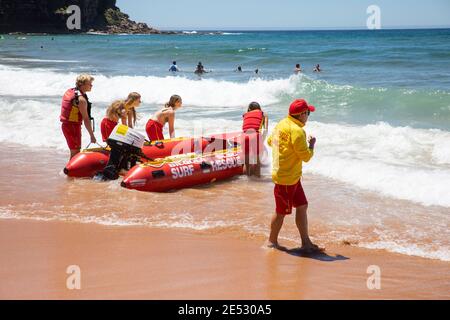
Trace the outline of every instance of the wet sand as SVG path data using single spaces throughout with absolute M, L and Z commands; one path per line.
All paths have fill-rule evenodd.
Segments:
M 181 231 L 141 227 L 111 227 L 89 224 L 4 219 L 0 221 L 0 250 L 2 257 L 0 272 L 0 299 L 245 299 L 450 299 L 450 281 L 448 263 L 388 253 L 381 251 L 342 246 L 328 247 L 327 254 L 305 257 L 263 247 L 263 239 L 244 240 L 225 235 L 205 235 Z M 81 272 L 81 290 L 69 290 L 66 286 L 68 275 L 65 270 L 71 265 L 79 265 Z M 367 269 L 369 265 L 378 265 L 381 271 L 381 290 L 368 290 L 366 283 L 368 278 Z
M 327 248 L 327 254 L 310 257 L 264 248 L 271 215 L 273 211 L 272 184 L 264 179 L 257 181 L 240 178 L 212 185 L 160 194 L 133 191 L 121 188 L 118 181 L 104 184 L 86 180 L 67 179 L 61 172 L 66 160 L 66 154 L 55 150 L 31 151 L 19 145 L 0 145 L 0 229 L 0 299 L 49 299 L 332 299 L 450 299 L 450 266 L 449 262 L 356 247 L 360 238 L 369 242 L 377 239 L 373 230 L 383 228 L 386 233 L 400 234 L 411 229 L 408 224 L 439 209 L 416 206 L 403 201 L 391 200 L 347 188 L 338 183 L 311 175 L 304 177 L 307 194 L 313 195 L 309 212 L 311 238 Z M 290 248 L 298 247 L 298 235 L 291 215 L 283 228 L 280 242 Z M 81 290 L 67 290 L 66 285 L 66 267 L 77 264 L 81 269 Z M 367 285 L 367 268 L 373 264 L 381 269 L 381 290 L 368 290 Z M 417 239 L 421 243 L 427 240 L 431 243 L 440 237 L 447 242 L 444 232 Z M 367 218 L 380 217 L 380 225 L 375 225 Z M 426 220 L 419 219 L 422 231 L 427 228 Z M 409 221 L 400 217 L 409 214 Z M 389 220 L 383 217 L 385 210 Z

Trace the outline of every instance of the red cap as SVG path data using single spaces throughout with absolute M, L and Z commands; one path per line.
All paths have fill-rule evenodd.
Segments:
M 311 105 L 308 105 L 306 101 L 303 99 L 295 99 L 291 104 L 289 110 L 289 114 L 292 115 L 297 115 L 301 113 L 306 110 L 310 110 L 308 111 L 313 112 L 315 111 L 315 107 Z

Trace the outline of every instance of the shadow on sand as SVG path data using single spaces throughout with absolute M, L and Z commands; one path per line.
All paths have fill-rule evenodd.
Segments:
M 313 259 L 326 262 L 349 260 L 350 258 L 337 254 L 338 255 L 331 256 L 326 253 L 325 249 L 315 252 L 311 253 L 306 251 L 301 248 L 294 248 L 290 249 L 285 247 L 280 246 L 275 249 L 281 251 L 293 256 Z

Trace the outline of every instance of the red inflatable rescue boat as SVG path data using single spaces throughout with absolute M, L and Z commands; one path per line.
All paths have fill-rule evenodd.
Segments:
M 155 159 L 164 158 L 173 155 L 202 151 L 210 144 L 216 140 L 214 139 L 200 138 L 176 138 L 174 139 L 157 141 L 150 143 L 146 143 L 142 149 L 143 154 L 150 159 Z M 98 172 L 103 170 L 108 162 L 109 158 L 109 148 L 95 148 L 91 149 L 87 149 L 74 156 L 67 164 L 64 169 L 64 173 L 70 177 L 83 178 L 91 178 Z M 147 159 L 140 159 L 144 162 Z M 224 144 L 220 143 L 218 144 L 221 146 Z
M 125 188 L 151 192 L 163 192 L 171 190 L 191 187 L 197 185 L 204 184 L 226 179 L 243 173 L 243 163 L 240 149 L 236 148 L 231 150 L 224 150 L 207 154 L 199 155 L 194 154 L 182 156 L 182 158 L 173 160 L 169 158 L 163 160 L 159 162 L 149 162 L 134 166 L 127 174 L 124 178 L 121 184 Z

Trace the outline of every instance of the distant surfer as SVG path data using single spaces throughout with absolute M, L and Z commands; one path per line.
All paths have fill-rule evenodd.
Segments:
M 170 72 L 177 72 L 179 71 L 176 61 L 173 61 L 173 62 L 169 69 Z
M 322 71 L 319 64 L 317 64 L 314 69 L 313 71 L 316 72 L 321 72 Z

